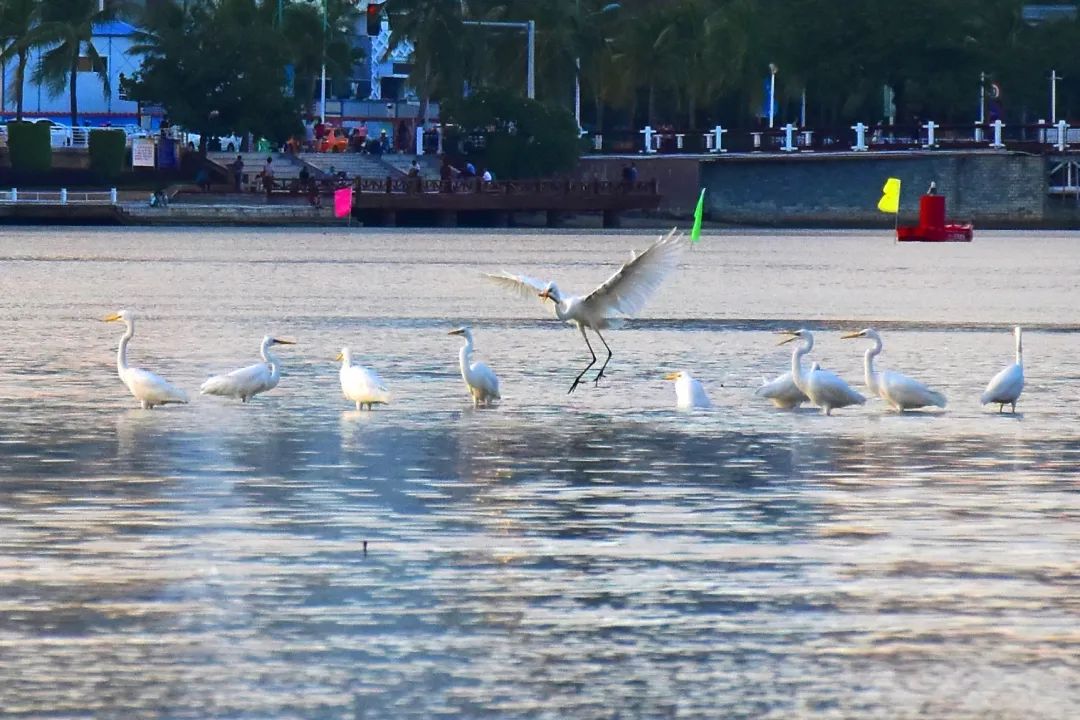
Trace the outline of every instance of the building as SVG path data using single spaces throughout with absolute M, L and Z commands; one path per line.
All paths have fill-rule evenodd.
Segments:
M 95 25 L 92 41 L 105 66 L 111 92 L 106 94 L 101 79 L 91 66 L 90 57 L 80 58 L 76 87 L 80 126 L 98 126 L 109 124 L 115 126 L 136 125 L 151 118 L 140 118 L 139 104 L 124 97 L 123 80 L 133 75 L 140 66 L 140 58 L 127 54 L 133 43 L 135 28 L 127 22 L 116 20 Z M 33 81 L 32 70 L 37 64 L 44 49 L 32 49 L 24 83 L 24 116 L 28 119 L 48 118 L 64 124 L 71 123 L 69 94 L 67 88 L 53 95 L 47 87 Z M 3 89 L 2 112 L 4 120 L 12 118 L 16 110 L 15 94 L 9 88 L 14 70 L 13 64 L 9 62 L 0 69 Z

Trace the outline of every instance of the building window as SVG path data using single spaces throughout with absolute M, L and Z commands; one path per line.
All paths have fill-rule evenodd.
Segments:
M 90 57 L 84 56 L 79 56 L 77 64 L 77 72 L 93 72 L 101 74 L 106 74 L 108 69 L 108 58 L 102 57 L 98 57 L 92 62 Z

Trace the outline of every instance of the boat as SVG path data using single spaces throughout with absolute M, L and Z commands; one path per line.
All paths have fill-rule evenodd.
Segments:
M 969 223 L 946 223 L 946 202 L 944 196 L 931 192 L 920 197 L 918 226 L 896 226 L 897 240 L 903 242 L 970 242 L 973 238 L 973 225 Z

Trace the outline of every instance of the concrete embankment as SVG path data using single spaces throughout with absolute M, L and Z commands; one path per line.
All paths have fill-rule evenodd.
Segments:
M 1053 169 L 1069 162 L 1080 163 L 1080 155 L 1040 155 L 1003 151 L 974 150 L 970 151 L 934 151 L 806 153 L 796 154 L 759 153 L 701 156 L 654 156 L 636 155 L 582 158 L 580 175 L 617 182 L 626 163 L 635 162 L 640 179 L 658 179 L 663 198 L 657 214 L 677 218 L 690 217 L 700 188 L 706 188 L 706 217 L 715 222 L 762 226 L 788 226 L 881 227 L 883 215 L 875 209 L 886 177 L 897 177 L 903 181 L 899 222 L 916 222 L 919 198 L 934 180 L 938 193 L 947 197 L 949 218 L 974 222 L 976 227 L 1017 228 L 1080 228 L 1080 196 L 1051 191 L 1050 180 Z

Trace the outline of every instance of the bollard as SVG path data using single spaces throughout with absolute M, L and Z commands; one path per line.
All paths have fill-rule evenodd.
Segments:
M 17 188 L 13 187 L 10 192 L 10 196 L 11 202 L 18 202 L 18 193 Z
M 1002 149 L 1005 147 L 1002 141 L 1004 123 L 999 118 L 992 123 L 994 134 L 994 140 L 990 147 L 997 149 Z
M 856 144 L 851 149 L 858 152 L 867 151 L 868 147 L 866 143 L 866 131 L 868 128 L 864 123 L 858 122 L 857 124 L 850 127 L 856 132 Z
M 793 152 L 798 150 L 794 143 L 794 134 L 795 130 L 793 124 L 789 123 L 784 126 L 784 143 L 781 148 L 782 151 L 787 152 Z
M 922 126 L 927 132 L 927 140 L 923 147 L 925 149 L 930 149 L 936 147 L 935 135 L 935 131 L 939 126 L 934 121 L 930 120 Z
M 61 188 L 60 193 L 60 204 L 67 204 L 67 188 Z
M 118 200 L 118 195 L 116 187 L 110 189 L 110 201 L 113 205 L 117 204 Z
M 593 136 L 593 145 L 594 151 L 598 152 L 602 152 L 603 148 L 603 137 L 601 133 L 598 133 Z
M 1059 151 L 1064 152 L 1068 146 L 1067 138 L 1068 124 L 1065 120 L 1060 120 L 1056 123 L 1057 135 L 1058 139 L 1057 140 L 1056 146 Z
M 648 125 L 638 132 L 644 136 L 644 152 L 649 154 L 657 152 L 653 147 L 654 130 Z
M 713 132 L 714 141 L 713 146 L 710 150 L 711 152 L 720 153 L 728 152 L 722 146 L 722 137 L 724 133 L 729 132 L 718 125 L 714 127 Z
M 984 142 L 984 128 L 982 123 L 976 122 L 974 125 L 974 142 L 979 143 Z

